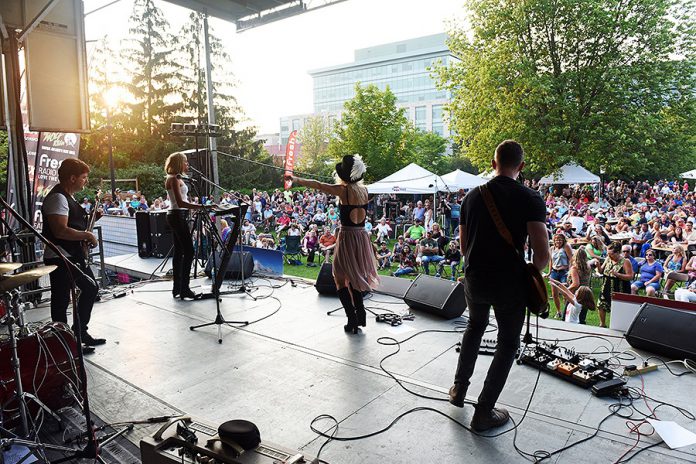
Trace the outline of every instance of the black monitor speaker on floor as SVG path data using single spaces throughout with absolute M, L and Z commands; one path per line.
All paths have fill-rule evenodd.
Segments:
M 315 287 L 318 293 L 325 295 L 330 295 L 335 296 L 337 295 L 335 282 L 332 273 L 332 263 L 323 263 L 315 283 Z
M 674 359 L 688 359 L 696 360 L 696 311 L 681 310 L 664 307 L 648 303 L 643 303 L 625 335 L 626 340 L 634 348 L 640 349 Z
M 405 296 L 404 300 L 411 308 L 424 311 L 446 319 L 452 319 L 461 316 L 466 308 L 466 304 L 463 285 L 457 282 L 421 274 L 413 281 Z
M 244 252 L 242 258 L 239 252 L 233 252 L 230 257 L 224 277 L 227 279 L 240 280 L 242 277 L 242 267 L 244 280 L 251 277 L 254 271 L 254 262 L 252 254 L 249 252 Z M 205 268 L 205 272 L 206 276 L 211 277 L 211 272 L 213 264 L 212 254 L 210 255 Z M 218 268 L 218 270 L 222 261 L 222 252 L 216 252 L 215 263 Z

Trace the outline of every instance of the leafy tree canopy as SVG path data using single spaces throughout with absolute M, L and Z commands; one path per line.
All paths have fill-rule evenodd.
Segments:
M 468 0 L 470 34 L 462 29 L 452 31 L 448 46 L 459 59 L 449 66 L 435 69 L 441 86 L 451 91 L 451 127 L 456 133 L 464 154 L 480 169 L 488 168 L 495 146 L 504 139 L 513 138 L 524 144 L 530 168 L 546 173 L 573 159 L 596 173 L 602 170 L 610 175 L 627 174 L 650 177 L 673 175 L 696 165 L 695 130 L 696 124 L 694 2 L 671 0 L 531 0 L 523 2 L 512 0 Z

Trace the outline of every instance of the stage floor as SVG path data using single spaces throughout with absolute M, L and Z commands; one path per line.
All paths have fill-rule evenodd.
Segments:
M 453 377 L 458 355 L 454 348 L 462 335 L 454 331 L 463 319 L 448 321 L 418 312 L 415 320 L 396 328 L 368 319 L 368 327 L 358 336 L 343 333 L 343 310 L 327 317 L 327 311 L 340 307 L 339 299 L 319 295 L 312 286 L 295 280 L 296 286 L 277 280 L 251 279 L 255 300 L 245 295 L 224 295 L 220 311 L 228 319 L 259 322 L 240 328 L 222 326 L 223 343 L 219 344 L 215 326 L 192 331 L 188 327 L 215 319 L 215 300 L 184 302 L 171 299 L 171 282 L 156 282 L 138 286 L 125 297 L 96 304 L 89 332 L 109 341 L 87 357 L 88 384 L 93 410 L 107 422 L 134 420 L 181 412 L 218 424 L 229 419 L 248 419 L 257 425 L 263 439 L 315 455 L 325 440 L 309 429 L 312 419 L 324 413 L 340 421 L 339 437 L 369 434 L 386 427 L 398 416 L 413 408 L 430 407 L 468 425 L 474 408 L 457 409 L 445 401 L 422 399 L 408 392 L 380 369 L 380 362 L 397 348 L 377 343 L 380 336 L 403 340 L 421 331 L 429 331 L 403 343 L 400 352 L 381 363 L 411 390 L 444 400 Z M 355 441 L 328 443 L 320 457 L 330 463 L 366 463 L 397 464 L 421 462 L 513 463 L 526 461 L 513 449 L 513 431 L 496 438 L 479 437 L 459 427 L 454 421 L 429 410 L 406 415 L 387 432 Z M 526 417 L 517 430 L 516 446 L 528 452 L 543 450 L 551 452 L 592 434 L 614 401 L 591 396 L 590 391 L 542 373 Z M 605 421 L 597 437 L 553 456 L 546 462 L 614 462 L 636 443 L 636 435 L 629 432 L 625 419 L 614 416 Z M 602 328 L 575 326 L 547 319 L 539 331 L 541 338 L 564 340 L 563 345 L 584 352 L 630 349 L 619 333 Z M 646 395 L 685 408 L 695 408 L 696 375 L 676 378 L 662 368 L 643 377 Z M 515 421 L 519 422 L 531 396 L 538 371 L 528 366 L 514 365 L 499 404 L 509 408 Z M 662 444 L 637 455 L 631 463 L 696 462 L 696 445 L 672 451 Z M 481 355 L 469 392 L 469 399 L 476 399 L 491 358 Z M 660 420 L 673 420 L 695 433 L 696 424 L 665 405 L 656 412 Z M 377 294 L 367 304 L 400 312 L 408 309 L 401 300 Z M 155 428 L 140 426 L 128 436 L 136 443 Z M 29 311 L 30 319 L 48 318 L 48 307 Z M 657 437 L 642 437 L 638 450 L 657 441 Z M 641 387 L 641 377 L 631 378 L 628 385 Z M 332 424 L 324 420 L 317 427 L 327 431 Z M 580 331 L 606 338 L 582 337 Z M 198 279 L 195 284 L 206 284 L 207 279 Z M 638 409 L 648 411 L 642 400 Z M 484 338 L 496 338 L 491 331 Z

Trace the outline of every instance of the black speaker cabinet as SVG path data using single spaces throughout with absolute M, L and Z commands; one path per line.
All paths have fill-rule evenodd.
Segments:
M 315 285 L 317 292 L 324 295 L 331 295 L 335 296 L 337 295 L 335 282 L 332 273 L 332 263 L 323 263 L 317 278 Z
M 151 242 L 151 255 L 157 258 L 163 258 L 167 255 L 173 244 L 172 234 L 171 229 L 166 221 L 166 211 L 154 212 L 149 213 L 150 238 Z
M 443 318 L 452 319 L 461 316 L 466 308 L 466 304 L 463 285 L 458 282 L 453 282 L 448 280 L 420 274 L 412 283 L 403 299 L 411 308 L 428 312 Z
M 249 252 L 244 252 L 240 259 L 240 252 L 234 252 L 230 257 L 224 277 L 228 279 L 239 280 L 242 278 L 242 268 L 244 279 L 251 277 L 254 271 L 254 262 L 252 254 Z M 213 258 L 211 254 L 206 262 L 205 272 L 206 276 L 211 277 L 211 272 L 213 264 Z M 215 265 L 219 270 L 222 260 L 222 253 L 218 251 L 215 257 Z
M 644 350 L 674 359 L 684 359 L 689 358 L 696 361 L 696 311 L 679 310 L 655 305 L 648 303 L 643 303 L 625 335 L 628 342 L 632 347 Z
M 380 282 L 378 286 L 374 291 L 376 293 L 383 294 L 398 298 L 404 298 L 412 282 L 408 279 L 398 277 L 380 276 Z
M 144 211 L 138 211 L 135 213 L 136 227 L 136 232 L 138 247 L 138 253 L 141 258 L 146 258 L 152 256 L 152 248 L 149 213 Z

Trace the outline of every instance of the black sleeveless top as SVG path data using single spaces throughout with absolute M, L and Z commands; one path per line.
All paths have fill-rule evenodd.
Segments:
M 52 195 L 64 195 L 67 201 L 69 208 L 68 221 L 67 226 L 73 229 L 83 231 L 87 229 L 88 225 L 88 219 L 84 209 L 75 201 L 71 195 L 66 192 L 60 184 L 57 184 L 47 196 Z M 43 234 L 48 240 L 61 247 L 71 256 L 76 258 L 83 257 L 82 241 L 63 240 L 56 238 L 47 221 L 43 220 Z
M 353 223 L 350 217 L 350 214 L 353 209 L 361 208 L 367 211 L 368 204 L 360 205 L 348 205 L 340 204 L 339 207 L 340 217 L 340 221 L 342 226 L 353 227 L 364 227 L 365 223 L 365 219 L 364 218 L 360 224 Z

